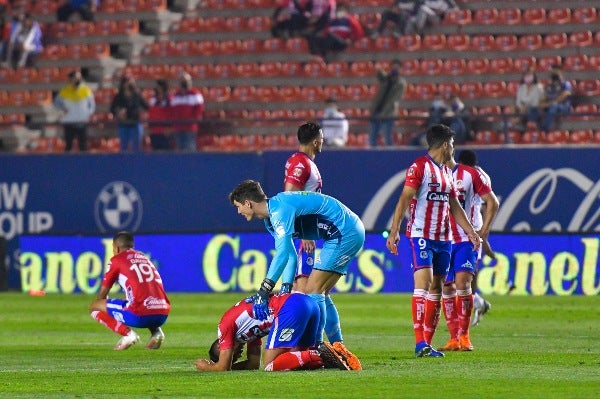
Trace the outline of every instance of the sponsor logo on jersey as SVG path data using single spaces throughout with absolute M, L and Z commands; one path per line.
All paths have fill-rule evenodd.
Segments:
M 290 328 L 286 328 L 281 330 L 278 340 L 281 342 L 288 342 L 292 340 L 293 336 L 295 330 Z
M 420 251 L 420 255 L 419 255 L 421 259 L 424 259 L 428 258 L 428 254 L 427 251 Z
M 95 207 L 95 218 L 97 226 L 102 232 L 118 230 L 125 230 L 136 231 L 141 222 L 143 214 L 143 204 L 139 193 L 131 184 L 121 181 L 114 181 L 104 186 L 96 198 Z
M 449 200 L 449 193 L 443 192 L 429 192 L 427 195 L 427 201 L 444 202 L 448 202 Z
M 441 184 L 437 183 L 431 182 L 433 183 L 429 183 L 428 186 L 431 187 L 440 187 L 440 185 Z
M 143 303 L 146 308 L 149 309 L 167 309 L 168 307 L 167 301 L 164 299 L 157 298 L 150 296 L 145 299 Z

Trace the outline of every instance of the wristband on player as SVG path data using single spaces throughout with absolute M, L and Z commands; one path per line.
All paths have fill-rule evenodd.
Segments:
M 258 290 L 259 295 L 262 295 L 271 293 L 275 285 L 275 283 L 272 279 L 265 278 L 262 282 L 259 291 Z

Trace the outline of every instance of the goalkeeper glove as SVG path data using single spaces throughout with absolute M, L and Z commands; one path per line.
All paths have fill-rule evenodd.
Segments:
M 279 292 L 281 294 L 287 294 L 291 293 L 292 289 L 292 284 L 290 283 L 283 283 Z
M 265 278 L 261 284 L 261 286 L 257 293 L 248 298 L 247 297 L 247 302 L 253 302 L 253 317 L 258 320 L 262 321 L 267 319 L 269 315 L 268 303 L 269 301 L 269 295 L 275 286 L 275 282 L 269 279 Z

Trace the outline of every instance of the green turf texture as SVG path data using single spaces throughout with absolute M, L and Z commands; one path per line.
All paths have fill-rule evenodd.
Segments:
M 216 373 L 198 373 L 192 364 L 195 359 L 205 357 L 208 346 L 216 337 L 216 327 L 222 313 L 243 296 L 239 294 L 171 294 L 172 312 L 164 328 L 166 339 L 161 350 L 151 351 L 144 348 L 150 334 L 145 330 L 137 330 L 143 340 L 126 351 L 112 351 L 119 336 L 92 320 L 87 309 L 93 297 L 82 295 L 50 295 L 34 297 L 18 293 L 0 293 L 0 398 L 380 398 L 600 398 L 600 297 L 547 297 L 489 296 L 492 307 L 479 326 L 472 328 L 471 339 L 475 347 L 474 352 L 450 352 L 444 359 L 415 358 L 409 294 L 334 294 L 334 300 L 339 310 L 346 344 L 361 360 L 365 370 L 357 372 L 329 370 L 271 373 L 256 371 Z M 434 346 L 443 346 L 448 336 L 443 318 L 434 339 Z

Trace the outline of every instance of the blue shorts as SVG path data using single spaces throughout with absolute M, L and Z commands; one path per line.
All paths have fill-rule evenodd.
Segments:
M 156 328 L 162 326 L 167 319 L 168 315 L 150 315 L 140 316 L 133 313 L 126 308 L 128 303 L 126 300 L 114 298 L 116 299 L 107 299 L 107 312 L 116 320 L 130 327 L 145 328 Z
M 318 306 L 314 299 L 306 294 L 291 294 L 282 306 L 274 320 L 266 340 L 266 349 L 287 348 L 293 348 L 298 347 L 307 348 L 315 345 L 317 341 L 320 315 L 320 311 Z
M 474 250 L 473 244 L 470 242 L 462 242 L 457 244 L 452 245 L 452 250 L 450 268 L 445 283 L 449 284 L 453 283 L 457 272 L 467 272 L 474 275 L 477 270 L 479 252 Z
M 347 272 L 349 262 L 357 255 L 364 245 L 365 239 L 365 231 L 362 223 L 359 219 L 355 224 L 355 228 L 350 232 L 346 232 L 342 237 L 325 241 L 318 257 L 315 262 L 314 269 L 345 275 Z
M 425 268 L 433 268 L 433 275 L 447 275 L 450 264 L 451 254 L 451 241 L 440 241 L 427 239 L 420 237 L 412 237 L 410 241 L 412 252 L 412 259 L 411 268 L 415 271 Z

